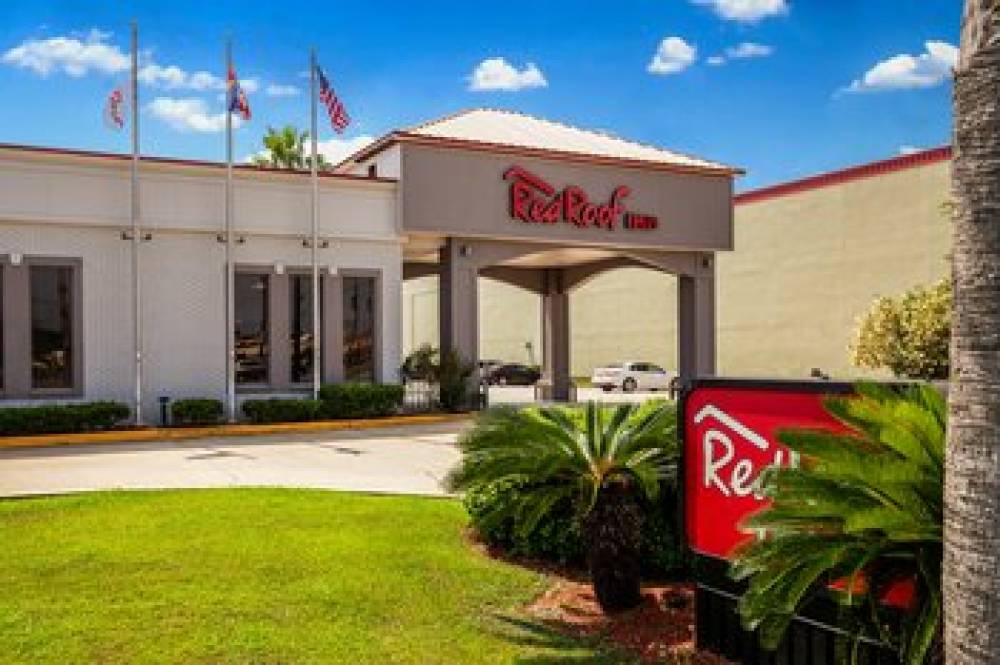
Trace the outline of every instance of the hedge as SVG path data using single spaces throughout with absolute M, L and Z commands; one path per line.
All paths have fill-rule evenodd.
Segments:
M 242 411 L 253 423 L 293 422 L 326 419 L 345 419 L 383 417 L 399 413 L 404 397 L 404 386 L 395 384 L 342 383 L 321 386 L 320 400 L 289 398 L 278 398 L 244 401 Z
M 367 418 L 393 415 L 399 411 L 403 402 L 405 388 L 400 384 L 342 383 L 325 385 L 321 387 L 319 398 L 322 403 L 322 417 L 333 419 Z
M 218 399 L 198 398 L 192 399 L 182 399 L 175 402 L 171 405 L 171 417 L 173 425 L 213 425 L 222 421 L 224 413 L 223 403 Z
M 131 412 L 130 408 L 122 403 L 110 401 L 97 401 L 93 402 L 68 404 L 50 404 L 34 406 L 0 408 L 0 432 L 1 436 L 84 432 L 109 429 L 130 416 Z
M 309 421 L 319 419 L 321 410 L 321 401 L 309 399 L 286 399 L 274 398 L 259 400 L 248 400 L 243 402 L 242 407 L 243 412 L 253 423 L 271 423 Z
M 519 529 L 516 520 L 485 521 L 484 516 L 495 512 L 495 505 L 516 501 L 521 485 L 511 481 L 500 481 L 466 492 L 462 500 L 470 518 L 471 525 L 483 542 L 490 546 L 500 548 L 511 555 L 577 566 L 584 565 L 585 548 L 572 505 L 567 502 L 556 506 L 543 518 L 532 532 L 525 534 Z M 675 490 L 670 485 L 664 485 L 662 498 L 657 504 L 644 506 L 642 561 L 644 574 L 648 577 L 673 577 L 683 572 L 687 564 L 676 518 Z

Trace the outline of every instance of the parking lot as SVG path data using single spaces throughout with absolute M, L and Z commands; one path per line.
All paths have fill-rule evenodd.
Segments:
M 577 402 L 595 401 L 609 403 L 631 402 L 640 403 L 650 399 L 669 399 L 669 392 L 634 392 L 626 393 L 619 390 L 610 392 L 605 392 L 598 388 L 587 387 L 577 389 Z M 493 405 L 504 404 L 529 404 L 535 402 L 535 388 L 531 386 L 490 386 L 489 391 L 489 404 Z

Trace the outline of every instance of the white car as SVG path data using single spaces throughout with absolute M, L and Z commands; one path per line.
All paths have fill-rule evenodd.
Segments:
M 676 375 L 668 372 L 659 366 L 651 363 L 643 362 L 624 362 L 597 368 L 593 372 L 591 382 L 595 387 L 599 387 L 606 392 L 619 388 L 625 392 L 668 390 L 672 381 Z

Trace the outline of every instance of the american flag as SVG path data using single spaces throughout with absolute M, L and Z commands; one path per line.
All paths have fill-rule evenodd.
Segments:
M 319 83 L 319 99 L 327 109 L 328 115 L 333 129 L 338 133 L 343 133 L 346 128 L 350 123 L 350 118 L 343 104 L 339 99 L 319 66 L 317 64 L 316 71 Z

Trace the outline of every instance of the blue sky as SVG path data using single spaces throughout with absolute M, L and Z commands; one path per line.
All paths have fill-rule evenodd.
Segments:
M 508 108 L 667 147 L 744 167 L 750 172 L 737 186 L 747 189 L 948 142 L 951 122 L 950 64 L 958 38 L 960 3 L 956 0 L 633 0 L 517 3 L 447 2 L 225 2 L 201 1 L 85 3 L 33 1 L 0 4 L 0 141 L 127 152 L 129 135 L 108 130 L 102 119 L 103 102 L 115 83 L 124 80 L 122 55 L 128 55 L 128 21 L 138 18 L 145 79 L 140 91 L 143 153 L 221 161 L 224 157 L 220 92 L 224 39 L 231 33 L 238 74 L 245 80 L 254 119 L 236 132 L 236 157 L 241 160 L 256 151 L 266 125 L 308 124 L 307 52 L 311 44 L 355 120 L 341 140 L 323 123 L 319 136 L 332 156 L 386 131 L 473 106 Z

